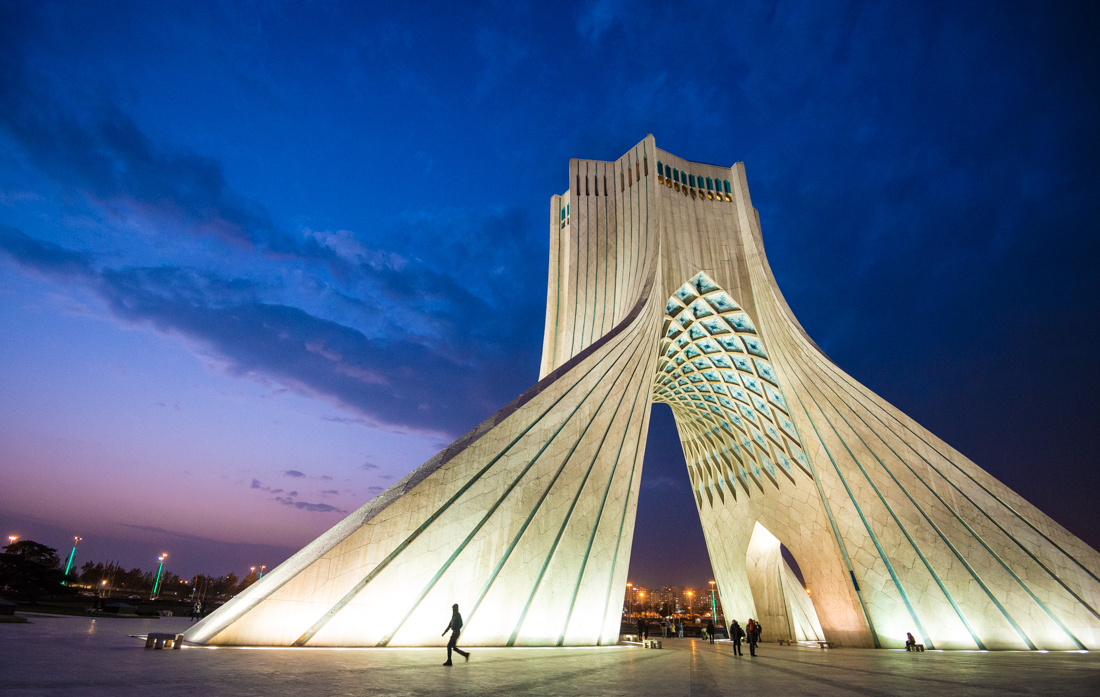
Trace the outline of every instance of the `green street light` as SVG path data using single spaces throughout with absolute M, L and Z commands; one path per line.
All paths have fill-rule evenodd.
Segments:
M 713 620 L 717 623 L 717 616 L 715 600 L 715 581 L 712 580 L 710 581 L 711 589 L 712 602 L 711 607 L 711 615 Z
M 74 535 L 74 544 L 66 565 L 63 576 L 67 578 L 75 557 L 75 552 L 77 545 L 82 538 Z M 63 580 L 61 585 L 66 585 L 67 581 Z
M 166 552 L 156 561 L 161 562 L 161 565 L 156 567 L 156 579 L 153 583 L 153 594 L 148 598 L 151 600 L 156 600 L 156 592 L 161 586 L 161 574 L 164 570 L 164 560 L 169 557 L 167 552 Z

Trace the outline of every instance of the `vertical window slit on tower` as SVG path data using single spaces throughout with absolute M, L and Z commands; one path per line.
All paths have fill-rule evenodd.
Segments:
M 619 176 L 620 184 L 620 191 L 623 192 L 625 191 L 625 180 L 622 176 L 622 170 L 620 170 L 620 178 Z
M 635 165 L 636 177 L 640 182 L 641 177 L 641 173 L 640 164 L 638 161 L 635 161 Z
M 627 172 L 628 176 L 627 180 L 628 186 L 632 186 L 633 180 L 632 175 L 632 171 L 628 166 Z
M 644 173 L 647 178 L 649 176 L 648 161 L 648 157 L 644 155 L 643 160 Z
M 580 181 L 579 172 L 576 176 L 576 195 L 580 196 Z
M 604 196 L 607 197 L 608 195 L 608 187 L 606 173 L 603 177 L 604 191 Z
M 587 174 L 586 173 L 585 182 L 585 196 L 590 195 L 589 192 L 589 178 Z

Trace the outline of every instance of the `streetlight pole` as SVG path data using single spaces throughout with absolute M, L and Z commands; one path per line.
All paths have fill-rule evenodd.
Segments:
M 78 537 L 74 537 L 74 544 L 66 565 L 63 575 L 66 579 L 72 566 L 75 555 L 75 552 L 77 545 L 82 538 L 77 536 Z M 63 580 L 61 585 L 66 585 L 67 581 Z
M 711 580 L 710 582 L 711 588 L 711 595 L 712 599 L 711 612 L 712 618 L 717 625 L 717 616 L 715 598 L 715 581 Z
M 687 594 L 689 602 L 689 617 L 693 617 L 692 603 L 693 591 L 688 590 Z
M 257 580 L 262 579 L 263 574 L 266 567 L 266 565 L 261 565 L 260 571 Z
M 164 561 L 168 555 L 166 553 L 162 553 L 158 560 L 159 562 L 158 571 L 153 590 L 150 599 L 151 601 L 156 599 L 163 567 Z
M 632 583 L 627 583 L 627 592 L 631 618 L 634 618 L 634 600 L 633 595 L 634 591 Z

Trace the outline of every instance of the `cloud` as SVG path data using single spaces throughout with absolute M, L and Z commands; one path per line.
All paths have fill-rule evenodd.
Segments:
M 333 477 L 332 477 L 328 475 L 322 475 L 318 477 L 319 480 L 326 481 L 332 481 Z
M 381 493 L 386 489 L 380 486 L 371 486 L 367 488 L 367 493 L 372 497 L 376 496 Z
M 275 497 L 276 501 L 286 506 L 290 506 L 300 510 L 323 513 L 346 513 L 346 511 L 324 503 L 312 503 L 301 501 L 296 501 L 289 497 Z
M 296 470 L 287 470 L 282 472 L 283 475 L 292 478 L 303 478 L 307 476 L 303 473 Z
M 105 214 L 118 219 L 141 218 L 170 233 L 183 232 L 199 237 L 214 236 L 229 242 L 257 248 L 274 255 L 318 259 L 339 263 L 339 254 L 312 237 L 294 237 L 277 228 L 265 208 L 234 190 L 227 181 L 221 164 L 216 160 L 159 143 L 143 133 L 132 118 L 102 96 L 82 112 L 64 105 L 50 93 L 50 76 L 34 72 L 23 53 L 32 20 L 24 14 L 6 9 L 0 23 L 8 27 L 0 35 L 0 127 L 9 134 L 31 163 L 63 189 L 79 194 Z
M 319 492 L 323 495 L 338 495 L 340 491 L 336 490 L 326 490 Z
M 0 226 L 0 249 L 22 266 L 42 274 L 82 279 L 104 301 L 115 316 L 126 323 L 148 325 L 160 331 L 184 335 L 202 342 L 225 360 L 227 373 L 240 378 L 273 379 L 309 395 L 332 399 L 361 413 L 369 425 L 409 427 L 418 430 L 459 434 L 518 393 L 514 363 L 494 361 L 494 353 L 465 350 L 459 338 L 452 345 L 427 336 L 400 333 L 392 337 L 369 337 L 361 331 L 308 313 L 299 308 L 262 302 L 256 282 L 178 266 L 108 268 L 96 270 L 87 256 L 26 235 L 14 227 Z M 439 297 L 436 311 L 426 312 L 444 325 L 455 325 L 453 304 L 448 297 Z M 406 284 L 405 293 L 417 293 L 424 277 L 390 277 L 390 288 Z M 471 340 L 495 330 L 490 322 L 473 328 Z M 458 407 L 425 411 L 419 407 L 426 402 Z M 420 291 L 426 306 L 433 303 L 426 290 Z
M 366 462 L 360 465 L 359 469 L 368 471 L 375 470 L 379 469 L 379 465 L 370 462 Z

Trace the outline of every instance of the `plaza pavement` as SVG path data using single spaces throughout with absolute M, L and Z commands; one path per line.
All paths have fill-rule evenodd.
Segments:
M 165 618 L 160 620 L 30 616 L 31 623 L 0 625 L 0 696 L 55 695 L 97 697 L 101 695 L 262 695 L 266 697 L 305 695 L 620 695 L 639 697 L 778 695 L 1100 695 L 1100 653 L 974 652 L 922 653 L 761 645 L 758 658 L 734 657 L 729 643 L 710 644 L 697 640 L 665 640 L 662 651 L 629 646 L 587 649 L 473 649 L 471 662 L 443 668 L 444 649 L 218 649 L 148 650 L 130 634 L 183 631 L 187 620 Z

